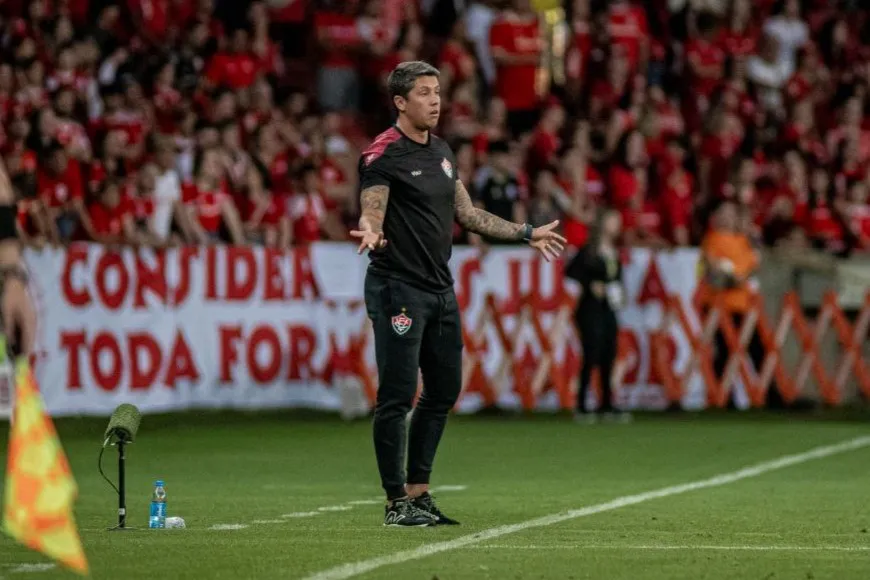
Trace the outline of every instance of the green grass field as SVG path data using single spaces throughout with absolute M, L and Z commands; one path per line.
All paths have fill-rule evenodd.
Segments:
M 577 426 L 564 416 L 452 418 L 440 451 L 433 486 L 456 486 L 436 494 L 444 510 L 464 522 L 458 528 L 384 529 L 368 421 L 347 424 L 327 416 L 293 413 L 261 415 L 199 414 L 144 417 L 138 442 L 129 449 L 129 518 L 136 531 L 115 534 L 104 530 L 115 518 L 115 495 L 98 474 L 96 461 L 105 420 L 60 420 L 57 425 L 79 484 L 78 520 L 94 579 L 301 579 L 343 565 L 406 552 L 405 562 L 376 561 L 371 568 L 346 568 L 319 578 L 384 578 L 449 580 L 463 578 L 520 579 L 800 579 L 865 580 L 870 578 L 870 445 L 819 457 L 803 456 L 781 469 L 769 461 L 870 435 L 868 416 L 646 415 L 630 425 Z M 48 561 L 0 536 L 0 578 L 72 578 L 67 572 L 32 565 Z M 169 513 L 186 518 L 186 530 L 147 530 L 151 486 L 155 478 L 166 479 Z M 766 471 L 701 489 L 675 489 L 670 487 L 727 474 L 760 463 Z M 504 526 L 595 505 L 575 518 L 505 530 Z M 669 487 L 662 497 L 625 497 Z M 2 424 L 0 444 L 5 451 L 8 425 Z M 107 453 L 105 465 L 112 474 L 116 457 Z

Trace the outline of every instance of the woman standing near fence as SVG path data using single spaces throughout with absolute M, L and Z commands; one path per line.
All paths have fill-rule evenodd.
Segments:
M 622 224 L 620 214 L 614 210 L 601 210 L 589 241 L 573 258 L 566 269 L 566 276 L 579 282 L 582 287 L 575 314 L 575 319 L 583 351 L 580 372 L 575 420 L 579 422 L 592 423 L 597 421 L 599 412 L 606 419 L 629 421 L 632 416 L 614 409 L 612 398 L 612 375 L 617 353 L 618 325 L 616 313 L 623 303 L 622 269 L 617 244 Z M 587 396 L 593 372 L 597 367 L 601 389 L 601 397 L 597 410 L 590 410 L 587 406 Z

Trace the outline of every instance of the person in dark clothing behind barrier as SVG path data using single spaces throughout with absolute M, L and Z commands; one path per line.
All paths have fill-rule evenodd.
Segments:
M 612 400 L 612 374 L 617 352 L 618 329 L 617 312 L 623 303 L 622 269 L 617 246 L 622 224 L 620 214 L 612 209 L 600 210 L 595 230 L 588 243 L 573 258 L 566 269 L 566 276 L 579 282 L 582 288 L 575 314 L 575 319 L 583 351 L 580 373 L 575 421 L 583 423 L 597 423 L 599 412 L 604 419 L 625 422 L 631 421 L 631 415 L 614 408 Z M 596 367 L 599 371 L 602 397 L 597 411 L 587 409 L 587 395 L 593 371 Z

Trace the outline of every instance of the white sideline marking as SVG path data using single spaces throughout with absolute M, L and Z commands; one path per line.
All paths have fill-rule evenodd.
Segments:
M 327 506 L 316 508 L 321 512 L 333 512 L 348 511 L 352 509 L 349 505 L 336 505 L 334 506 Z
M 830 551 L 857 552 L 870 551 L 870 546 L 854 546 L 850 547 L 838 546 L 787 546 L 717 545 L 623 545 L 611 544 L 581 545 L 532 545 L 489 544 L 468 546 L 469 549 L 485 549 L 556 550 L 568 549 L 572 550 L 595 549 L 632 550 L 700 550 L 735 551 Z
M 360 505 L 370 505 L 383 504 L 385 500 L 381 499 L 374 500 L 376 499 L 369 500 L 368 499 L 364 500 L 355 500 L 347 502 L 347 505 L 353 505 L 351 506 Z
M 499 537 L 533 528 L 542 527 L 642 503 L 652 500 L 725 485 L 810 461 L 870 446 L 870 436 L 864 436 L 833 445 L 818 447 L 806 452 L 785 456 L 735 471 L 718 475 L 710 478 L 617 498 L 608 502 L 541 517 L 523 522 L 492 528 L 450 540 L 424 545 L 420 547 L 367 560 L 345 564 L 311 575 L 305 580 L 345 580 L 387 566 L 401 563 L 476 544 Z
M 320 515 L 321 512 L 315 511 L 311 511 L 307 512 L 295 512 L 281 515 L 282 518 L 298 518 L 311 517 L 315 516 Z
M 9 573 L 32 573 L 43 572 L 55 569 L 57 566 L 53 563 L 25 563 L 12 566 L 9 570 Z
M 285 521 L 280 519 L 262 519 L 258 520 L 255 520 L 251 523 L 256 524 L 278 524 L 285 523 Z
M 220 531 L 229 530 L 237 530 L 244 529 L 250 526 L 246 524 L 217 524 L 207 528 L 210 530 Z
M 437 486 L 432 489 L 433 492 L 443 492 L 460 491 L 464 491 L 469 487 L 466 485 L 440 485 L 442 486 Z

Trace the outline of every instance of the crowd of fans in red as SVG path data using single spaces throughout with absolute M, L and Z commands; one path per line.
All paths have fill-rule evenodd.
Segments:
M 739 204 L 745 232 L 766 245 L 815 246 L 839 254 L 870 249 L 870 47 L 870 11 L 858 0 L 569 0 L 549 46 L 542 35 L 543 21 L 526 0 L 348 0 L 0 0 L 0 151 L 20 200 L 21 237 L 36 246 L 86 240 L 112 244 L 259 243 L 283 247 L 324 239 L 344 239 L 357 214 L 356 167 L 360 148 L 393 119 L 384 79 L 399 61 L 425 59 L 441 68 L 443 113 L 438 133 L 455 147 L 460 177 L 481 206 L 505 218 L 538 224 L 561 218 L 570 244 L 583 245 L 597 206 L 612 205 L 623 213 L 626 242 L 659 247 L 698 243 L 712 207 L 726 198 Z M 478 241 L 457 230 L 457 241 Z

